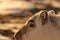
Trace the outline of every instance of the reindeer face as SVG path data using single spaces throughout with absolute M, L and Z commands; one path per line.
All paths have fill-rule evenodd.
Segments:
M 36 14 L 27 21 L 26 23 L 23 27 L 23 28 L 19 30 L 15 36 L 16 38 L 16 40 L 59 40 L 60 38 L 60 36 L 59 31 L 55 30 L 57 29 L 55 28 L 59 26 L 55 24 L 58 23 L 56 21 L 56 17 L 52 15 L 55 15 L 53 11 L 45 12 L 47 11 L 40 11 L 40 12 Z M 57 37 L 56 38 L 56 36 L 57 36 Z
M 42 27 L 48 23 L 48 13 L 45 11 L 41 11 L 43 12 L 39 11 L 42 13 L 39 13 L 30 20 L 29 19 L 28 26 L 29 24 L 28 28 L 29 27 L 28 29 L 30 29 L 29 33 L 28 31 L 26 35 L 28 40 L 41 40 L 41 35 L 42 37 L 43 33 Z M 33 26 L 31 28 L 31 23 Z M 32 23 L 31 21 L 32 19 Z M 32 31 L 32 29 L 33 29 L 33 30 Z
M 47 12 L 45 11 L 43 12 L 39 15 L 37 16 L 34 22 L 35 22 L 34 25 L 35 23 L 35 27 L 31 32 L 31 29 L 29 33 L 28 31 L 26 35 L 27 39 L 28 40 L 60 40 L 60 36 L 59 32 L 60 34 L 59 30 L 56 30 L 56 26 L 58 28 L 56 16 L 52 16 L 55 15 L 53 11 L 51 11 Z M 49 14 L 48 15 L 48 13 L 49 13 Z
M 40 11 L 40 12 L 31 17 L 25 24 L 23 28 L 19 30 L 19 32 L 15 35 L 16 39 L 17 40 L 40 40 L 41 34 L 42 34 L 41 31 L 41 27 L 47 23 L 48 21 L 48 13 L 45 11 Z M 27 39 L 26 37 L 27 35 Z M 38 35 L 37 36 L 37 34 L 38 34 Z M 25 36 L 24 37 L 24 35 L 25 35 Z M 20 36 L 20 37 L 19 38 L 19 36 Z

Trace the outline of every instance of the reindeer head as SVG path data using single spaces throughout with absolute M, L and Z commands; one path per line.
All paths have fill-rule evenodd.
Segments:
M 16 40 L 43 40 L 43 36 L 45 32 L 49 27 L 51 25 L 50 22 L 51 24 L 49 15 L 54 13 L 52 11 L 50 12 L 51 11 L 48 12 L 44 10 L 42 11 L 41 11 L 37 13 L 30 18 L 29 19 L 21 29 L 17 32 L 15 36 L 16 38 Z M 47 29 L 47 27 L 48 27 L 48 28 Z

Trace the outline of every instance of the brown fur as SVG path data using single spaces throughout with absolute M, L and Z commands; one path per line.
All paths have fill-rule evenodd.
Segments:
M 60 20 L 60 16 L 56 15 L 50 12 L 50 13 L 46 11 L 41 11 L 39 12 L 30 18 L 25 24 L 25 25 L 22 27 L 22 29 L 20 29 L 15 36 L 16 37 L 16 40 L 30 40 L 30 39 L 34 39 L 34 40 L 52 40 L 52 38 L 50 38 L 50 36 L 47 35 L 53 35 L 53 38 L 55 38 L 54 35 L 56 34 L 57 36 L 56 40 L 58 39 L 60 39 L 59 36 L 60 35 L 59 32 L 60 30 L 59 29 L 60 27 L 59 27 L 60 25 L 59 24 L 60 24 L 59 20 Z M 33 25 L 36 25 L 31 27 L 27 25 L 31 25 L 29 24 L 31 19 L 32 20 L 31 22 L 33 23 Z M 39 28 L 41 32 L 39 32 L 36 34 L 34 33 L 37 30 L 38 31 Z M 44 35 L 45 32 L 46 36 L 43 36 L 43 37 L 42 36 L 41 37 L 39 35 Z M 36 36 L 32 37 L 32 35 L 34 35 L 35 34 L 37 37 L 36 38 L 34 38 Z M 50 33 L 52 32 L 52 34 L 48 34 L 48 33 L 46 34 L 46 32 L 49 32 Z M 46 36 L 48 36 L 50 39 L 45 38 Z M 30 39 L 28 39 L 31 36 L 31 38 Z M 29 36 L 26 38 L 26 36 Z M 55 31 L 57 31 L 56 33 Z M 32 34 L 30 32 L 32 32 Z M 53 35 L 54 32 L 54 35 Z M 41 33 L 43 33 L 41 34 Z M 45 37 L 43 38 L 43 37 Z M 36 28 L 37 28 L 37 29 Z M 32 30 L 33 29 L 33 30 Z M 35 29 L 36 29 L 36 30 Z M 58 29 L 58 30 L 57 29 Z M 32 31 L 33 31 L 33 32 Z M 50 32 L 49 32 L 50 31 Z M 44 32 L 44 33 L 43 32 Z M 34 34 L 33 33 L 34 33 Z M 39 34 L 40 33 L 40 34 Z M 59 35 L 58 34 L 59 34 Z M 38 36 L 37 36 L 38 35 Z M 39 36 L 39 37 L 38 36 Z M 39 37 L 40 37 L 40 38 Z M 41 37 L 42 37 L 42 38 Z M 55 40 L 55 39 L 54 40 Z

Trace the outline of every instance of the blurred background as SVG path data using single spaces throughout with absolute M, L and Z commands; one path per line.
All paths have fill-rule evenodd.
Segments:
M 25 23 L 27 19 L 33 15 L 41 10 L 45 10 L 50 11 L 48 10 L 53 10 L 57 13 L 56 14 L 60 13 L 60 0 L 0 0 L 0 13 L 1 17 L 0 15 L 1 20 L 0 21 L 3 23 Z M 3 15 L 3 19 L 2 17 Z M 2 20 L 4 21 L 1 21 Z
M 56 14 L 60 13 L 60 0 L 0 0 L 0 16 L 1 14 L 0 19 L 0 23 L 25 23 L 27 19 L 33 15 L 41 10 L 45 10 L 50 11 L 48 10 L 53 10 L 57 13 Z M 3 19 L 2 17 L 3 15 Z

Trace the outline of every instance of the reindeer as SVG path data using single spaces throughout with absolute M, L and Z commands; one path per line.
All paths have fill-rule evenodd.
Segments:
M 48 11 L 41 11 L 36 14 L 29 19 L 25 24 L 15 35 L 16 40 L 60 40 L 60 15 L 56 15 L 54 11 L 51 10 L 51 11 L 46 12 Z

